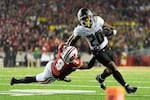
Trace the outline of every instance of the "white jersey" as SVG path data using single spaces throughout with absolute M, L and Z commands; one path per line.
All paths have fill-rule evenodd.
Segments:
M 104 21 L 101 17 L 97 16 L 93 16 L 93 23 L 91 27 L 92 28 L 89 28 L 79 25 L 76 27 L 75 28 L 73 32 L 74 36 L 78 36 L 85 37 L 87 40 L 89 44 L 91 50 L 95 49 L 93 48 L 97 46 L 101 49 L 103 49 L 108 43 L 108 39 L 101 33 L 103 25 L 104 25 Z

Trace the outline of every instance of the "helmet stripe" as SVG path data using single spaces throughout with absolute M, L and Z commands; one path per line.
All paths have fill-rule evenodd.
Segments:
M 64 57 L 64 61 L 66 61 L 69 55 L 75 48 L 76 47 L 72 47 L 72 49 L 71 47 L 69 51 L 68 49 L 68 51 Z

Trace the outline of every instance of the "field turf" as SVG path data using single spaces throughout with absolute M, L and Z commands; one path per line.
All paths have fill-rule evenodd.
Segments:
M 44 67 L 38 68 L 34 68 L 17 67 L 13 68 L 0 68 L 0 100 L 105 100 L 106 93 L 100 88 L 98 83 L 95 79 L 96 75 L 102 72 L 104 68 L 105 67 L 95 67 L 89 70 L 78 70 L 70 75 L 69 77 L 73 80 L 69 83 L 64 82 L 60 81 L 56 81 L 50 84 L 40 84 L 36 83 L 26 84 L 19 84 L 11 86 L 10 85 L 10 81 L 11 77 L 22 78 L 20 77 L 36 75 L 41 72 L 42 72 Z M 137 92 L 133 94 L 129 94 L 125 93 L 125 100 L 150 100 L 150 67 L 119 67 L 119 69 L 123 76 L 126 81 L 130 84 L 134 86 L 138 86 L 138 88 Z M 120 86 L 120 84 L 116 82 L 112 76 L 111 76 L 105 80 L 108 87 L 116 87 Z

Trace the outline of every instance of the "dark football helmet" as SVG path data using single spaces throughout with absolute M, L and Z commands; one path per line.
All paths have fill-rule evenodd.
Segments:
M 86 27 L 91 27 L 91 26 L 93 22 L 92 21 L 93 13 L 91 12 L 92 11 L 86 8 L 82 8 L 80 9 L 79 10 L 77 15 L 79 22 L 80 20 L 80 24 Z

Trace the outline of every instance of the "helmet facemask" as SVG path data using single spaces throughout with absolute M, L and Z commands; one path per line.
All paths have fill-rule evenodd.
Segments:
M 70 46 L 66 47 L 66 48 L 62 53 L 62 58 L 66 64 L 70 64 L 69 63 L 73 62 L 73 59 L 74 61 L 77 57 L 78 53 L 76 48 L 72 46 Z
M 81 19 L 80 21 L 81 25 L 82 25 L 89 28 L 92 26 L 92 21 L 91 16 L 87 16 L 82 18 Z
M 91 27 L 93 23 L 92 18 L 93 18 L 93 14 L 89 9 L 85 8 L 81 8 L 78 12 L 78 16 L 77 14 L 78 18 L 78 20 L 79 20 L 81 25 L 89 28 Z
M 69 55 L 71 56 L 67 58 L 66 61 L 67 63 L 71 63 L 72 62 L 77 58 L 76 54 L 72 55 Z

